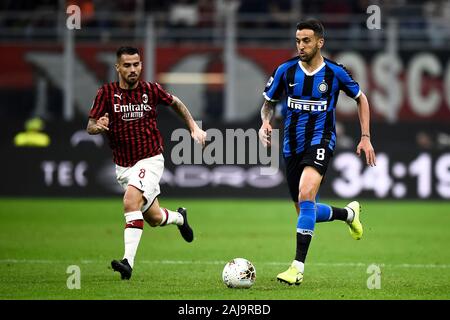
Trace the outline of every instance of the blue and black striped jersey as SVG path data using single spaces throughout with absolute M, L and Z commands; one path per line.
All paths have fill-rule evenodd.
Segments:
M 361 93 L 358 83 L 354 81 L 350 74 L 343 66 L 325 58 L 323 64 L 314 71 L 310 73 L 302 66 L 299 57 L 295 57 L 280 65 L 274 72 L 267 83 L 265 90 L 263 94 L 266 100 L 277 102 L 285 97 L 284 108 L 285 120 L 284 130 L 283 153 L 285 157 L 300 153 L 310 146 L 319 144 L 323 144 L 333 151 L 336 144 L 335 119 L 335 111 L 340 90 L 344 91 L 350 97 L 357 99 Z

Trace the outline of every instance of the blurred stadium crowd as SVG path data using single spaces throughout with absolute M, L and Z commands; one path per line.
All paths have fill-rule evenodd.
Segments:
M 289 30 L 301 18 L 313 16 L 322 18 L 326 23 L 326 27 L 333 35 L 346 34 L 354 37 L 366 27 L 367 7 L 373 4 L 379 5 L 384 15 L 383 18 L 390 17 L 398 19 L 400 38 L 404 37 L 411 40 L 428 38 L 428 43 L 435 47 L 443 47 L 450 39 L 450 0 L 399 0 L 385 1 L 351 0 L 328 1 L 322 0 L 270 0 L 266 1 L 252 0 L 178 0 L 172 1 L 154 0 L 150 1 L 138 0 L 119 0 L 115 1 L 99 0 L 39 0 L 35 1 L 19 0 L 7 0 L 0 3 L 0 29 L 0 39 L 49 39 L 60 36 L 59 27 L 64 20 L 65 10 L 61 10 L 72 3 L 81 7 L 82 26 L 90 31 L 78 36 L 95 37 L 100 34 L 102 41 L 107 41 L 112 37 L 128 37 L 145 24 L 145 16 L 153 14 L 159 27 L 175 32 L 179 29 L 189 32 L 193 29 L 200 31 L 206 28 L 217 28 L 223 20 L 222 16 L 227 6 L 231 4 L 237 9 L 238 28 L 253 30 L 257 39 L 259 34 L 272 34 L 271 40 L 280 38 L 276 30 Z M 176 39 L 181 41 L 194 39 L 183 33 Z M 210 37 L 200 37 L 196 35 L 195 40 L 210 40 Z M 383 23 L 387 23 L 387 19 L 383 19 Z

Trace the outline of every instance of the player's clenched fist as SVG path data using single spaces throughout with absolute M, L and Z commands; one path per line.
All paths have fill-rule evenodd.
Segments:
M 267 147 L 271 145 L 271 138 L 272 128 L 270 124 L 268 123 L 263 123 L 259 131 L 259 138 L 264 146 Z
M 205 142 L 207 134 L 205 131 L 196 126 L 192 132 L 191 135 L 194 140 L 195 141 L 203 146 L 205 145 Z
M 105 113 L 105 115 L 101 117 L 97 120 L 97 126 L 100 131 L 109 130 L 108 126 L 109 124 L 109 117 L 108 113 Z
M 108 126 L 109 124 L 109 117 L 108 113 L 106 113 L 96 121 L 94 118 L 90 118 L 88 124 L 87 128 L 87 132 L 90 134 L 98 134 L 109 130 Z

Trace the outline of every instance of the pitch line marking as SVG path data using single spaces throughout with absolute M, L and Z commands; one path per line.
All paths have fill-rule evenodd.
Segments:
M 370 262 L 365 263 L 361 262 L 330 263 L 322 262 L 312 262 L 307 265 L 325 267 L 365 267 L 370 264 L 374 263 L 380 267 L 391 268 L 402 268 L 435 269 L 450 269 L 450 264 L 411 264 L 407 263 L 391 264 Z M 106 260 L 59 260 L 37 259 L 1 259 L 0 263 L 23 264 L 53 264 L 57 263 L 64 264 L 78 262 L 82 264 L 101 264 L 107 262 Z M 178 260 L 141 260 L 137 263 L 150 264 L 170 264 L 187 265 L 191 264 L 200 265 L 224 265 L 229 261 L 200 261 Z M 258 265 L 275 266 L 284 266 L 287 262 L 259 262 Z

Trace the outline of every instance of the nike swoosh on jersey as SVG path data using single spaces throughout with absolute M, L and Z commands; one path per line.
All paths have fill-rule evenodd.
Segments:
M 292 83 L 294 84 L 290 83 L 289 84 L 288 83 L 289 87 L 293 87 L 299 84 L 300 83 Z
M 324 165 L 318 162 L 314 161 L 314 163 L 318 165 L 322 166 Z

